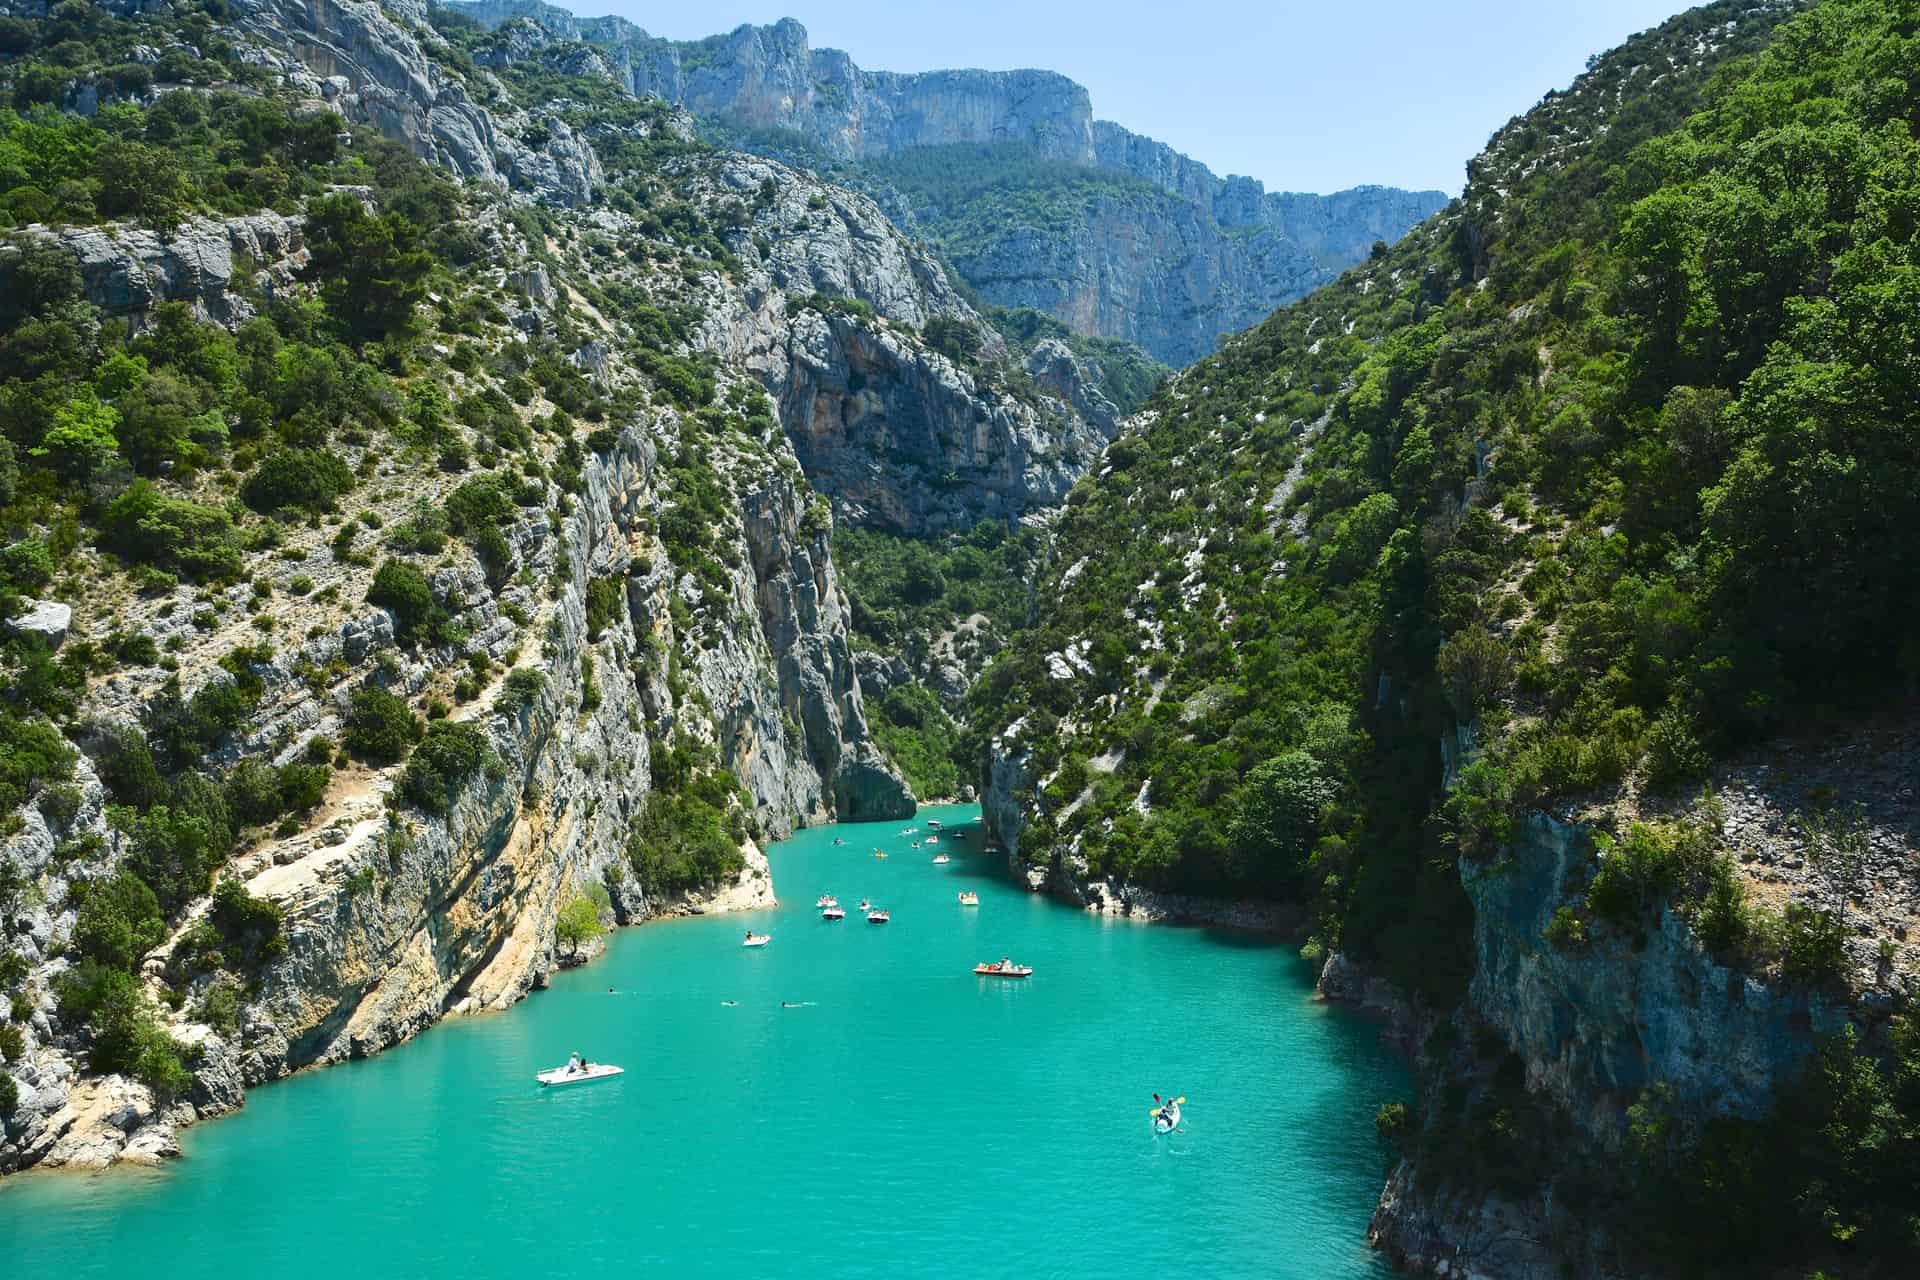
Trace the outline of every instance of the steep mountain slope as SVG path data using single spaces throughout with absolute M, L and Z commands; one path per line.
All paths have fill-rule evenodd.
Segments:
M 412 3 L 259 4 L 132 12 L 68 2 L 41 20 L 0 19 L 0 591 L 0 988 L 0 1169 L 169 1155 L 176 1125 L 238 1105 L 248 1084 L 395 1044 L 446 1013 L 514 1001 L 605 923 L 640 920 L 713 894 L 753 901 L 772 892 L 755 840 L 829 817 L 903 817 L 916 801 L 870 733 L 832 551 L 833 508 L 915 532 L 1020 515 L 1066 491 L 1117 425 L 1070 355 L 1041 346 L 1018 358 L 872 203 L 776 164 L 697 143 L 685 114 L 544 61 L 486 71 Z
M 1907 692 L 1913 545 L 1912 275 L 1916 258 L 1913 15 L 1904 4 L 1836 1 L 1810 8 L 1748 1 L 1708 5 L 1633 40 L 1495 136 L 1458 207 L 1175 378 L 1069 499 L 1037 597 L 1049 605 L 975 689 L 988 821 L 1019 869 L 1064 895 L 1124 904 L 1145 887 L 1312 902 L 1330 990 L 1357 995 L 1381 977 L 1402 991 L 1399 1033 L 1422 1048 L 1423 1106 L 1381 1116 L 1406 1156 L 1381 1205 L 1376 1239 L 1409 1266 L 1490 1274 L 1733 1274 L 1826 1264 L 1843 1274 L 1906 1274 L 1916 1259 L 1920 959 L 1910 942 L 1920 882 L 1909 801 L 1879 793 L 1883 772 L 1901 773 L 1908 710 L 1889 727 L 1862 718 Z
M 619 17 L 583 18 L 537 0 L 476 0 L 454 6 L 499 30 L 499 48 L 546 40 L 524 34 L 529 25 L 574 43 L 600 74 L 725 125 L 730 143 L 818 169 L 843 183 L 873 192 L 903 226 L 936 242 L 987 302 L 1043 310 L 1083 334 L 1125 338 L 1170 364 L 1183 365 L 1213 349 L 1216 338 L 1331 279 L 1379 240 L 1392 240 L 1445 202 L 1444 194 L 1365 186 L 1327 196 L 1267 191 L 1252 178 L 1219 179 L 1201 163 L 1094 116 L 1084 87 L 1046 71 L 865 72 L 842 51 L 811 49 L 805 29 L 792 19 L 688 43 L 658 39 Z

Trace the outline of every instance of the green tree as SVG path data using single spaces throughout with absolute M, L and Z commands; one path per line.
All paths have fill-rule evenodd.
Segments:
M 119 422 L 117 410 L 103 403 L 89 386 L 54 412 L 51 425 L 41 443 L 30 451 L 33 456 L 47 458 L 56 471 L 70 478 L 84 481 L 111 462 L 118 454 L 120 444 L 115 432 Z
M 1338 795 L 1338 783 L 1322 762 L 1304 750 L 1291 750 L 1257 764 L 1235 797 L 1229 828 L 1230 866 L 1236 877 L 1285 888 L 1296 884 L 1320 831 L 1321 813 Z
M 309 206 L 304 234 L 310 254 L 306 276 L 318 281 L 327 306 L 337 323 L 355 340 L 376 340 L 411 330 L 415 305 L 426 295 L 426 279 L 434 264 L 416 226 L 400 213 L 371 216 L 357 198 L 344 194 L 327 197 Z
M 392 764 L 402 759 L 423 734 L 423 727 L 405 699 L 383 689 L 367 686 L 353 692 L 345 722 L 344 743 L 348 752 L 357 758 L 378 764 Z
M 114 138 L 103 142 L 94 153 L 94 173 L 99 185 L 97 201 L 101 214 L 111 217 L 130 214 L 163 231 L 172 231 L 185 217 L 195 202 L 194 191 L 172 154 L 165 149 L 130 140 Z
M 564 944 L 570 957 L 577 956 L 580 950 L 600 934 L 599 908 L 592 899 L 582 896 L 573 900 L 562 909 L 556 920 L 556 934 L 559 941 Z

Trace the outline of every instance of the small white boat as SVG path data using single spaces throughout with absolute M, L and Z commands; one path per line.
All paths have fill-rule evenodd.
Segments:
M 762 947 L 771 942 L 771 934 L 756 935 L 749 933 L 741 945 L 748 948 Z
M 624 1068 L 609 1064 L 593 1064 L 583 1069 L 574 1069 L 565 1066 L 537 1073 L 536 1079 L 542 1087 L 559 1087 L 591 1083 L 621 1075 Z
M 834 895 L 829 894 L 820 896 L 816 903 L 816 907 L 821 908 L 833 907 L 838 905 L 837 899 Z
M 940 820 L 934 819 L 928 819 L 927 822 L 928 827 L 934 830 L 938 830 L 942 828 L 942 824 Z
M 830 921 L 843 920 L 846 914 L 845 910 L 836 904 L 826 908 L 822 912 L 822 919 Z
M 884 924 L 889 922 L 890 916 L 888 911 L 876 909 L 868 912 L 867 921 L 871 924 Z
M 947 855 L 943 853 L 935 856 L 932 860 L 933 865 L 939 865 L 951 863 L 951 858 Z
M 1155 1134 L 1166 1134 L 1178 1127 L 1181 1119 L 1181 1108 L 1178 1100 L 1169 1100 L 1164 1108 L 1154 1108 L 1152 1115 L 1152 1127 Z
M 1008 978 L 1026 978 L 1031 976 L 1034 971 L 1032 967 L 1017 964 L 1004 960 L 1000 962 L 975 964 L 972 972 L 978 976 Z
M 859 910 L 865 912 L 871 909 L 871 905 L 870 900 L 864 899 L 859 903 Z

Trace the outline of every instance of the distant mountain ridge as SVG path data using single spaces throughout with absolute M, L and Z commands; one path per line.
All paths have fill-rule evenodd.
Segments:
M 838 160 L 862 165 L 936 147 L 1009 147 L 1061 166 L 1053 197 L 1064 215 L 1056 226 L 1003 225 L 1004 239 L 955 256 L 955 265 L 990 303 L 1041 309 L 1080 331 L 1138 341 L 1162 360 L 1182 365 L 1212 350 L 1217 334 L 1239 328 L 1338 275 L 1380 240 L 1391 241 L 1448 202 L 1443 192 L 1364 186 L 1326 195 L 1268 190 L 1255 178 L 1217 175 L 1203 163 L 1112 122 L 1095 119 L 1088 90 L 1056 72 L 959 70 L 901 73 L 863 70 L 842 50 L 812 48 L 805 27 L 791 18 L 687 43 L 658 38 L 621 17 L 583 18 L 539 0 L 456 0 L 448 6 L 494 28 L 523 18 L 554 38 L 594 45 L 615 77 L 636 94 L 657 96 L 737 127 L 794 134 Z M 1174 206 L 1135 201 L 1119 207 L 1084 189 L 1083 170 L 1125 175 L 1174 196 Z M 935 208 L 923 227 L 936 241 L 955 209 Z

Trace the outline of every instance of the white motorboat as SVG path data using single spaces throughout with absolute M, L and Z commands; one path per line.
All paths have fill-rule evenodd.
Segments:
M 741 945 L 748 948 L 763 947 L 771 942 L 771 934 L 756 935 L 749 933 Z
M 623 1074 L 624 1068 L 615 1065 L 598 1063 L 581 1068 L 565 1066 L 537 1073 L 536 1080 L 543 1087 L 559 1087 L 591 1083 L 611 1078 Z

